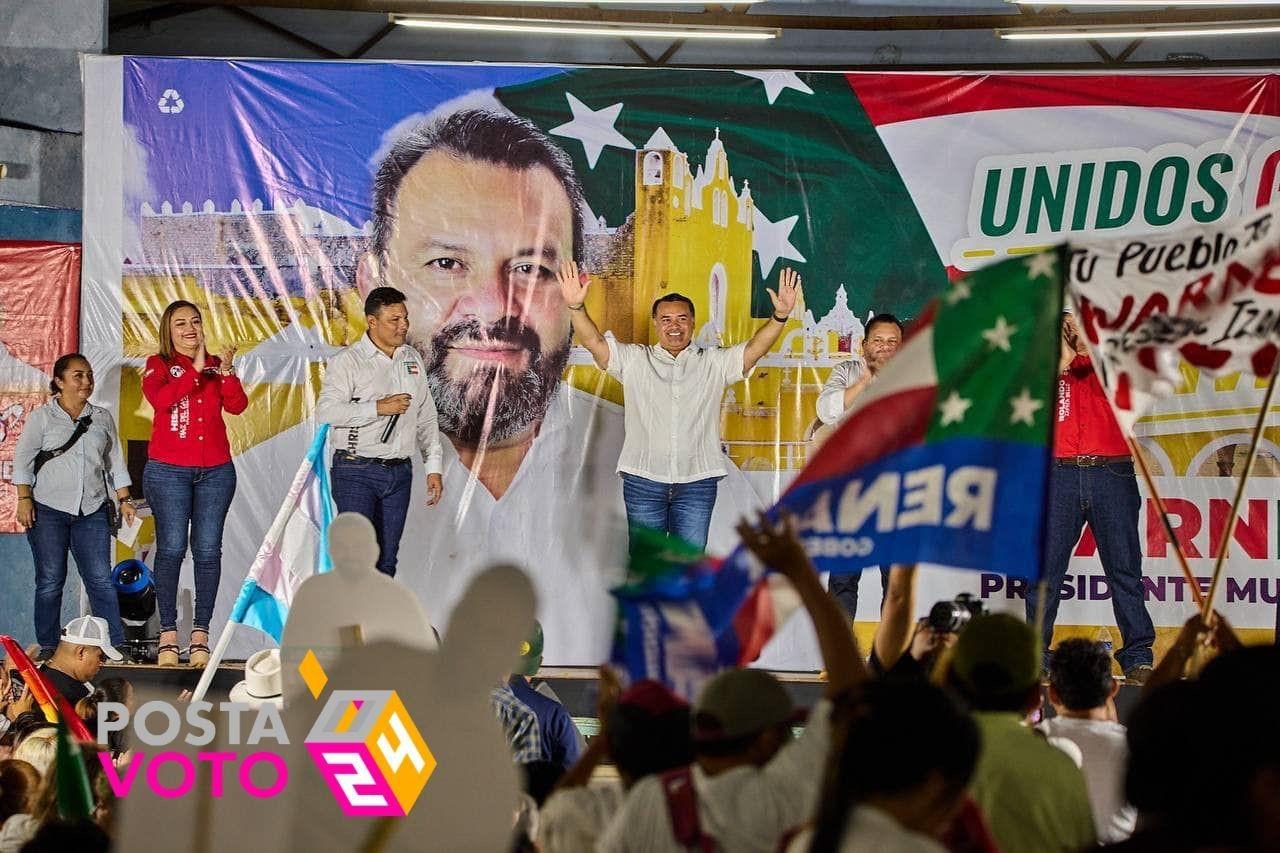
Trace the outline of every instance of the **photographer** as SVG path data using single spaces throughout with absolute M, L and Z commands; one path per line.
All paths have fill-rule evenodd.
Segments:
M 983 613 L 982 603 L 966 593 L 953 600 L 936 603 L 927 617 L 913 622 L 917 568 L 914 564 L 892 567 L 879 627 L 876 634 L 869 664 L 874 676 L 896 681 L 928 679 L 943 651 L 955 645 L 959 632 L 973 616 Z

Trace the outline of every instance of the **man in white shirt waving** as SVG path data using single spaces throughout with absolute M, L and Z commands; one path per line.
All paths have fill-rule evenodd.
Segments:
M 368 294 L 365 304 L 367 334 L 329 361 L 315 412 L 318 420 L 333 426 L 332 492 L 339 512 L 357 512 L 373 522 L 380 551 L 377 570 L 395 576 L 398 548 L 410 502 L 412 482 L 411 456 L 417 447 L 427 468 L 428 506 L 434 506 L 443 494 L 442 455 L 436 411 L 420 354 L 405 343 L 409 326 L 404 294 L 392 287 L 377 287 Z
M 720 406 L 725 388 L 746 378 L 779 337 L 800 293 L 800 277 L 790 268 L 782 270 L 778 291 L 768 290 L 774 309 L 772 317 L 745 343 L 729 347 L 705 348 L 693 345 L 694 307 L 691 299 L 673 292 L 655 300 L 651 312 L 658 341 L 657 345 L 623 344 L 603 335 L 584 309 L 584 300 L 590 282 L 573 261 L 560 264 L 558 279 L 562 296 L 569 309 L 573 331 L 599 367 L 624 384 L 624 442 L 617 468 L 624 481 L 623 496 L 629 525 L 658 529 L 703 548 L 706 543 L 719 481 L 727 473 L 719 436 Z

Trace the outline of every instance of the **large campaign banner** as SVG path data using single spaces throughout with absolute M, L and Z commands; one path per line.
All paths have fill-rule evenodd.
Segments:
M 720 415 L 728 475 L 721 480 L 709 548 L 727 553 L 736 517 L 775 501 L 811 452 L 816 397 L 832 366 L 859 357 L 865 321 L 886 310 L 906 319 L 962 272 L 1084 233 L 1137 233 L 1235 217 L 1278 195 L 1280 81 L 1274 76 L 897 75 L 95 57 L 86 60 L 86 249 L 83 342 L 117 407 L 131 468 L 144 461 L 153 412 L 140 394 L 140 366 L 157 347 L 157 321 L 166 304 L 182 297 L 202 306 L 212 351 L 234 343 L 251 404 L 243 416 L 228 418 L 240 484 L 228 521 L 217 620 L 223 620 L 317 427 L 312 412 L 327 358 L 363 334 L 362 294 L 381 284 L 408 294 L 412 343 L 424 354 L 445 440 L 445 499 L 429 509 L 420 466 L 397 576 L 414 591 L 441 630 L 470 578 L 491 560 L 514 560 L 536 579 L 548 664 L 594 664 L 606 658 L 614 622 L 608 589 L 621 578 L 627 540 L 617 460 L 622 440 L 623 392 L 574 341 L 553 273 L 561 259 L 577 258 L 592 278 L 586 307 L 601 327 L 622 342 L 655 343 L 649 307 L 661 294 L 680 292 L 694 301 L 699 346 L 744 342 L 771 312 L 767 293 L 787 266 L 803 275 L 804 303 L 752 377 L 726 391 Z M 1205 537 L 1242 461 L 1236 457 L 1261 398 L 1255 382 L 1201 378 L 1189 368 L 1180 392 L 1137 425 L 1143 448 L 1172 496 L 1188 506 L 1187 535 Z M 1277 581 L 1274 504 L 1247 507 L 1229 567 L 1228 610 L 1243 627 L 1270 628 Z M 1087 533 L 1068 582 L 1089 578 L 1063 605 L 1060 623 L 1098 626 L 1112 622 Z M 939 570 L 926 573 L 921 604 L 977 586 L 998 606 L 1018 608 L 1016 584 Z M 1163 626 L 1180 625 L 1188 613 L 1157 579 L 1179 573 L 1161 552 L 1162 539 L 1148 541 L 1153 614 Z M 764 653 L 769 666 L 808 668 L 816 661 L 805 624 L 797 622 Z M 1277 428 L 1271 424 L 1258 484 L 1278 472 Z M 867 573 L 866 619 L 875 619 L 875 571 Z
M 79 288 L 81 267 L 81 248 L 78 244 L 38 241 L 0 241 L 0 480 L 0 533 L 22 532 L 16 521 L 16 492 L 12 485 L 14 452 L 18 438 L 30 412 L 50 398 L 50 374 L 59 355 L 76 350 L 78 339 Z

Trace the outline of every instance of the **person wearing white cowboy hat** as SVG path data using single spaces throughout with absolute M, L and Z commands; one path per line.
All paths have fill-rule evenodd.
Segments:
M 109 643 L 109 626 L 104 618 L 93 616 L 81 616 L 71 621 L 62 629 L 58 644 L 52 656 L 42 665 L 41 670 L 46 680 L 73 705 L 93 692 L 92 679 L 97 676 L 106 658 L 116 661 L 122 660 L 124 656 Z
M 229 700 L 234 703 L 241 703 L 256 708 L 264 704 L 271 704 L 282 708 L 282 683 L 280 649 L 274 648 L 256 652 L 247 659 L 245 666 L 245 678 L 236 684 L 230 691 Z

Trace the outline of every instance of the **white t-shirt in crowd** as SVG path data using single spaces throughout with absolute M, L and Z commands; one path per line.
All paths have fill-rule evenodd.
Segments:
M 609 781 L 556 791 L 546 801 L 540 810 L 538 844 L 542 853 L 592 853 L 596 848 L 597 841 L 624 801 L 625 793 L 620 781 Z
M 1116 843 L 1129 837 L 1134 832 L 1137 816 L 1136 809 L 1126 802 L 1123 783 L 1127 757 L 1126 729 L 1122 724 L 1110 721 L 1077 719 L 1058 716 L 1041 723 L 1039 728 L 1049 736 L 1069 740 L 1079 748 L 1082 756 L 1082 768 L 1099 841 L 1104 844 Z
M 824 699 L 815 706 L 802 737 L 783 746 L 770 762 L 763 767 L 741 766 L 710 777 L 695 763 L 691 774 L 697 800 L 699 824 L 703 833 L 716 839 L 718 849 L 735 853 L 773 853 L 784 833 L 808 819 L 813 813 L 830 740 L 831 703 Z M 674 834 L 667 799 L 660 779 L 649 776 L 634 785 L 596 848 L 603 853 L 684 853 Z
M 855 807 L 851 814 L 838 849 L 839 853 L 931 853 L 945 853 L 946 848 L 933 838 L 902 827 L 892 816 L 874 807 L 864 805 Z M 795 836 L 787 848 L 787 853 L 809 853 L 813 829 L 807 829 Z

